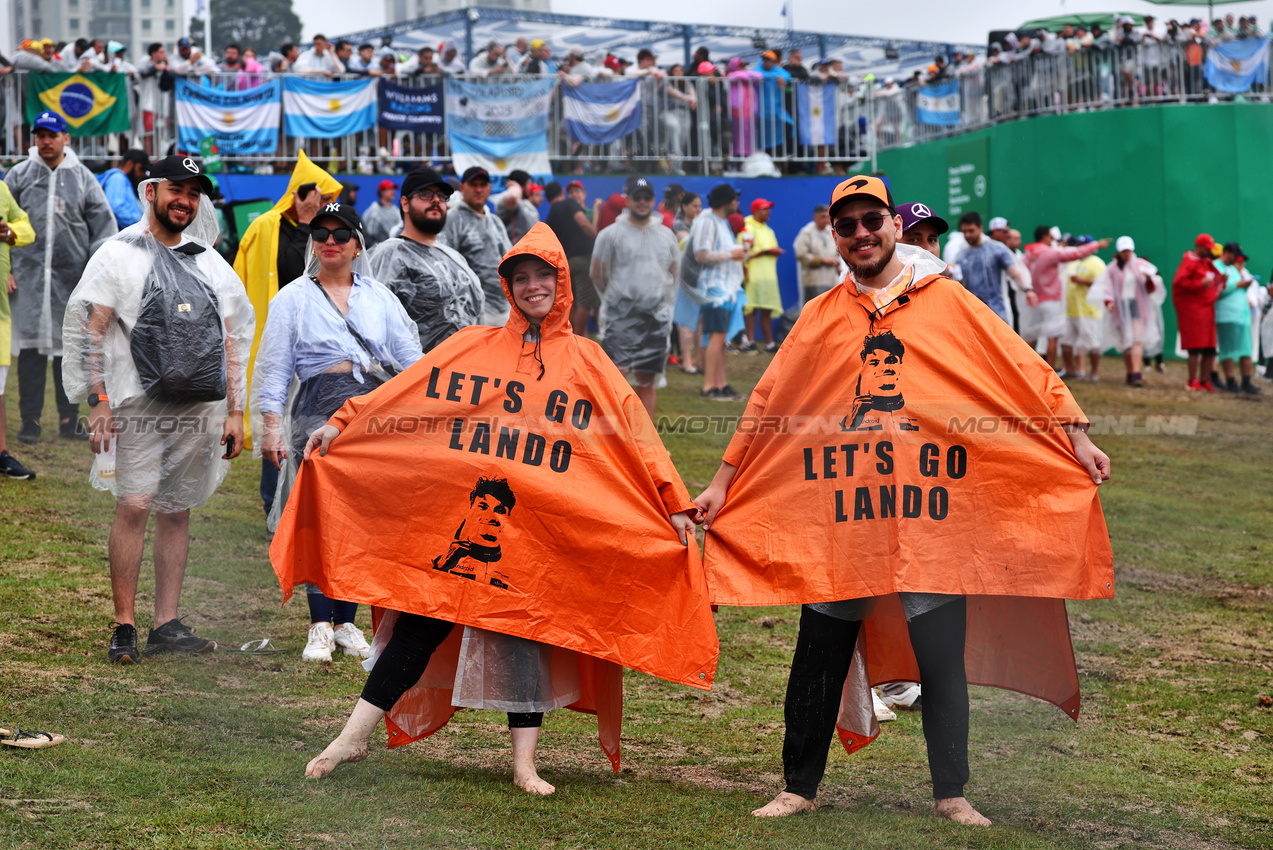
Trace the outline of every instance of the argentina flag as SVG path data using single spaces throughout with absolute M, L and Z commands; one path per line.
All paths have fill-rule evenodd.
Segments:
M 583 83 L 574 88 L 563 84 L 561 91 L 564 122 L 568 135 L 572 140 L 586 144 L 608 144 L 633 132 L 641 126 L 642 114 L 639 80 L 601 83 Z
M 916 118 L 921 123 L 930 125 L 953 126 L 960 124 L 960 88 L 958 80 L 951 80 L 940 84 L 923 86 L 919 92 L 917 101 Z
M 277 150 L 281 103 L 282 82 L 276 78 L 258 87 L 239 92 L 208 88 L 178 77 L 175 88 L 178 145 L 181 151 L 197 152 L 204 137 L 214 137 L 221 154 L 236 155 L 273 153 Z
M 1248 91 L 1254 83 L 1266 81 L 1270 38 L 1246 38 L 1216 44 L 1210 47 L 1204 72 L 1206 81 L 1216 90 L 1228 93 L 1240 93 Z
M 340 82 L 307 79 L 299 77 L 285 77 L 283 94 L 285 131 L 288 136 L 323 139 L 336 138 L 364 131 L 374 126 L 376 121 L 377 102 L 374 78 Z
M 513 82 L 465 81 L 448 78 L 446 82 L 446 121 L 454 168 L 458 174 L 472 166 L 482 167 L 492 174 L 506 174 L 519 168 L 535 175 L 551 174 L 551 167 L 548 156 L 548 112 L 556 78 Z
M 836 144 L 836 86 L 832 84 L 798 84 L 796 87 L 799 140 L 802 145 L 818 146 Z

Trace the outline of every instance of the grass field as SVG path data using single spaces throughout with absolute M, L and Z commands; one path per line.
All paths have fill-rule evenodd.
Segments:
M 196 631 L 230 646 L 267 636 L 289 653 L 149 659 L 139 667 L 115 668 L 105 664 L 111 612 L 105 544 L 114 501 L 87 486 L 88 448 L 54 438 L 12 450 L 41 474 L 35 482 L 0 481 L 0 722 L 66 733 L 67 744 L 38 752 L 0 748 L 0 847 L 229 847 L 794 848 L 798 847 L 1185 848 L 1273 847 L 1273 712 L 1257 699 L 1273 690 L 1273 569 L 1270 400 L 1189 395 L 1178 364 L 1136 392 L 1116 380 L 1073 387 L 1094 422 L 1093 437 L 1113 458 L 1114 480 L 1100 489 L 1115 548 L 1117 598 L 1069 605 L 1084 699 L 1077 725 L 1053 707 L 1013 694 L 973 688 L 970 800 L 996 824 L 983 831 L 933 819 L 919 716 L 902 714 L 873 745 L 850 757 L 834 746 L 818 815 L 761 823 L 747 813 L 780 789 L 783 691 L 797 624 L 796 608 L 722 609 L 717 618 L 722 650 L 715 690 L 706 694 L 628 673 L 622 773 L 613 778 L 590 719 L 564 710 L 546 717 L 540 773 L 559 788 L 552 798 L 532 798 L 512 787 L 503 715 L 465 711 L 434 738 L 390 752 L 377 734 L 370 758 L 319 783 L 303 780 L 303 765 L 337 733 L 365 678 L 352 658 L 316 665 L 299 661 L 308 619 L 302 599 L 284 606 L 267 558 L 255 462 L 241 458 L 212 502 L 193 512 L 191 553 L 181 610 Z M 729 434 L 666 437 L 691 494 L 699 492 L 714 471 Z M 699 401 L 695 380 L 674 371 L 659 403 L 662 413 L 740 414 L 742 405 Z M 729 380 L 744 392 L 756 382 L 769 357 L 733 355 Z M 143 640 L 152 604 L 153 573 L 147 556 L 138 606 Z M 16 384 L 11 377 L 9 435 L 16 434 Z M 44 434 L 57 433 L 49 412 Z

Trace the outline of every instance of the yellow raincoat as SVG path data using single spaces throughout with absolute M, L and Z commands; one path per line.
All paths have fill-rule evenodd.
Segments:
M 18 205 L 7 185 L 0 181 L 0 221 L 6 222 L 14 234 L 15 240 L 11 246 L 6 242 L 0 242 L 0 366 L 10 366 L 11 356 L 10 350 L 12 325 L 8 296 L 7 283 L 10 271 L 10 247 L 22 247 L 32 244 L 35 239 L 35 233 L 29 221 L 28 216 Z

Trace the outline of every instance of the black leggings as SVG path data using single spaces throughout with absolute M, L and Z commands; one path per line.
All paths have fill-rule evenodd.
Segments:
M 404 693 L 413 687 L 422 676 L 434 651 L 446 640 L 456 624 L 402 612 L 395 621 L 393 634 L 369 675 L 360 697 L 383 711 L 390 711 Z M 509 712 L 508 717 L 508 728 L 536 728 L 542 725 L 542 713 L 519 713 Z
M 786 791 L 812 800 L 823 777 L 841 698 L 861 622 L 835 619 L 804 606 L 785 701 L 786 730 L 783 757 Z M 923 690 L 922 721 L 935 800 L 961 796 L 969 775 L 967 748 L 969 721 L 968 693 L 964 657 L 966 626 L 966 599 L 961 597 L 908 622 L 909 637 L 918 663 Z

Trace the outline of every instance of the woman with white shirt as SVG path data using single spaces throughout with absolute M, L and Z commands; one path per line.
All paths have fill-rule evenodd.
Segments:
M 273 298 L 255 364 L 252 390 L 253 432 L 260 435 L 261 454 L 281 470 L 288 464 L 275 505 L 280 512 L 310 435 L 351 397 L 366 394 L 423 356 L 417 328 L 393 292 L 368 276 L 361 220 L 353 207 L 336 203 L 325 206 L 311 223 L 311 239 L 306 274 L 281 289 Z M 360 630 L 353 624 L 358 604 L 328 599 L 316 586 L 306 588 L 312 622 L 302 659 L 328 662 L 337 646 L 346 654 L 366 658 L 371 650 Z

